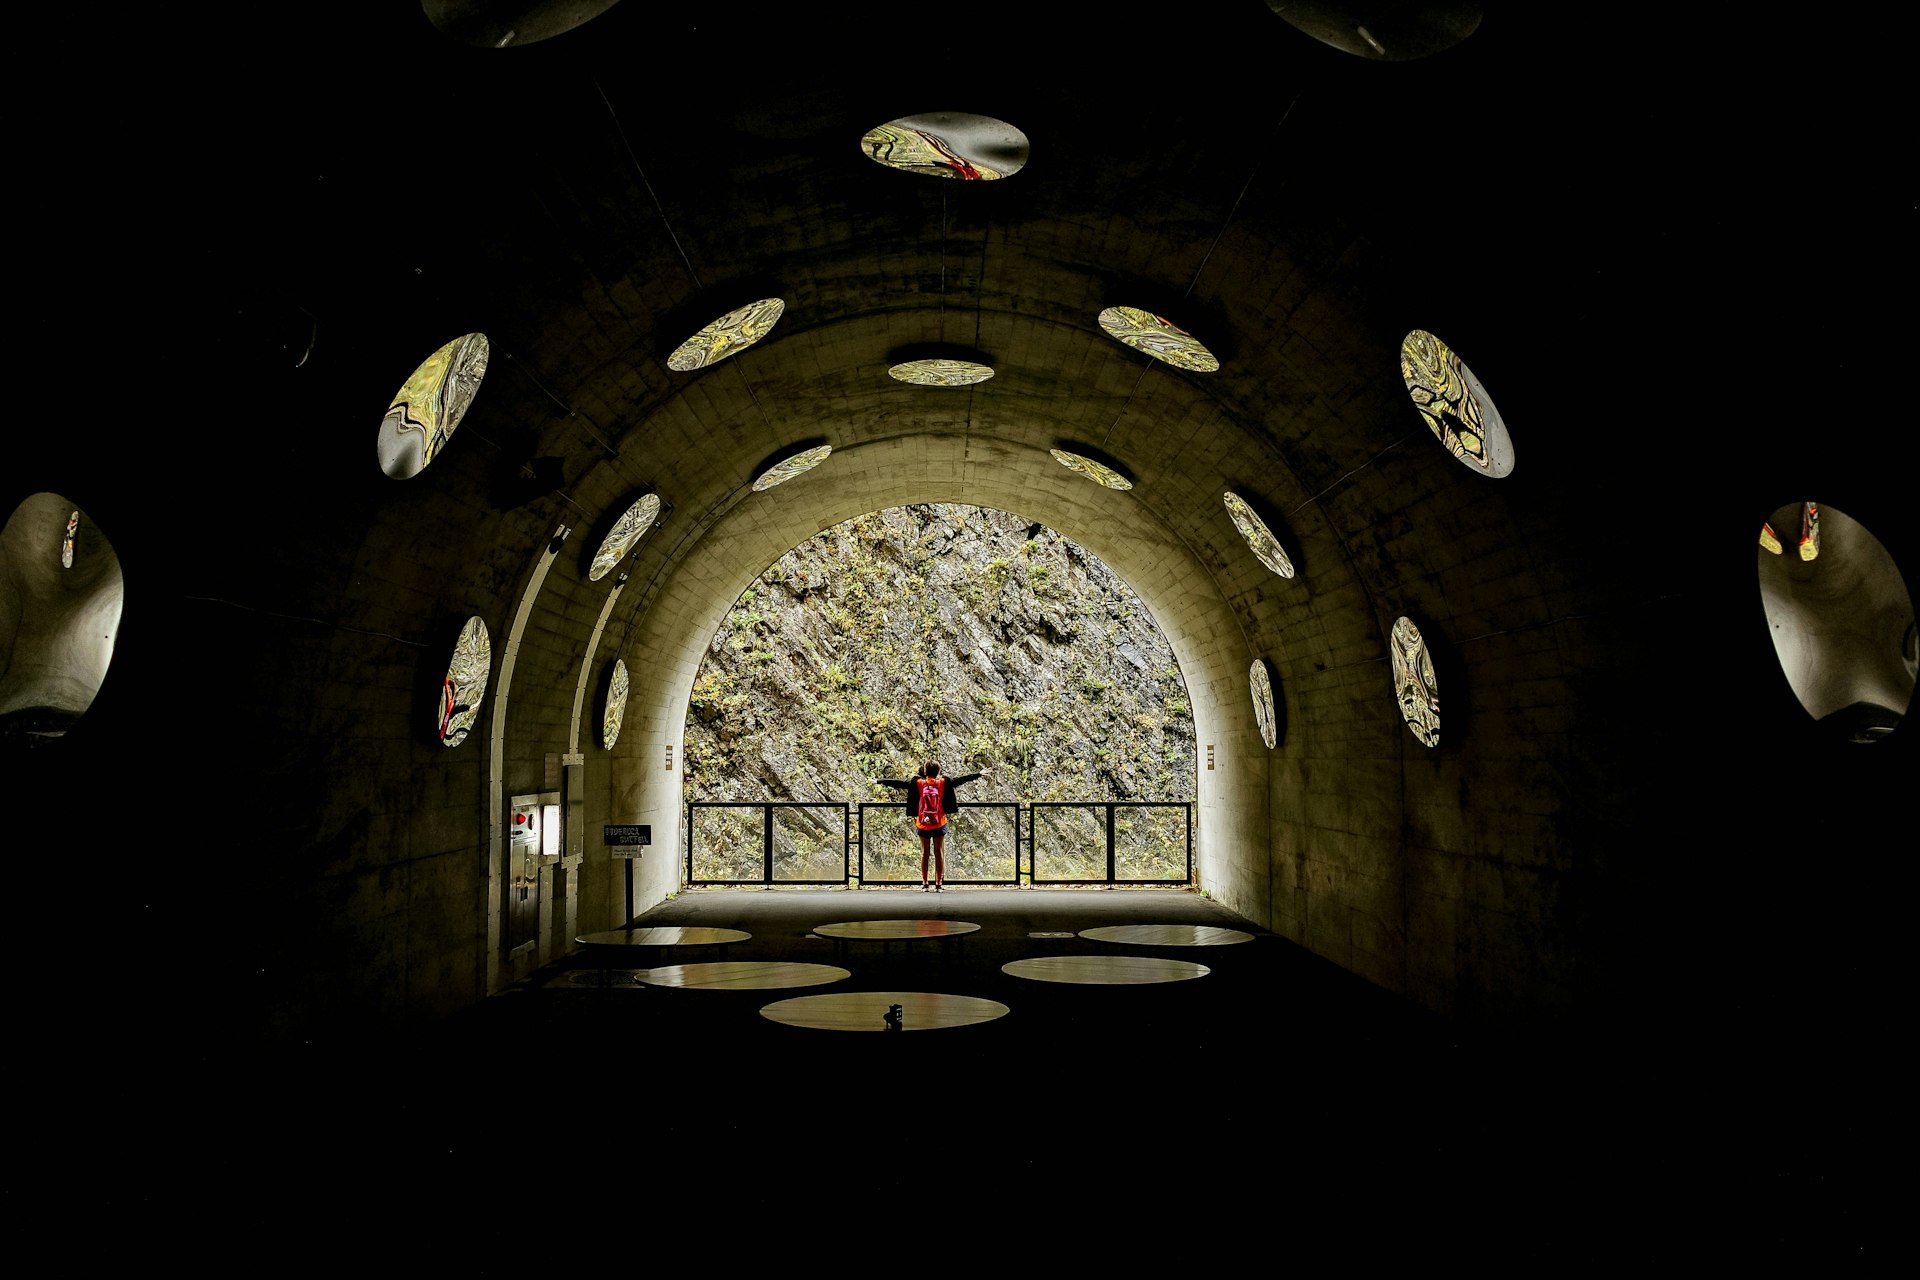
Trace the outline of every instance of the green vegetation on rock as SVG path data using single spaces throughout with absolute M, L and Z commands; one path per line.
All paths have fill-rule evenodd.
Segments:
M 690 801 L 828 800 L 877 801 L 899 798 L 873 780 L 907 776 L 924 758 L 938 758 L 948 773 L 987 772 L 964 793 L 969 801 L 1099 800 L 1186 801 L 1194 791 L 1194 729 L 1186 691 L 1170 648 L 1138 597 L 1095 556 L 1051 530 L 1008 512 L 940 503 L 877 511 L 825 530 L 782 557 L 742 595 L 714 637 L 692 688 L 685 737 L 686 798 Z

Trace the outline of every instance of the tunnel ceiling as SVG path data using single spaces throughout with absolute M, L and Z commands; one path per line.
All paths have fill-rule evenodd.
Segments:
M 1855 926 L 1880 872 L 1844 851 L 1885 813 L 1910 731 L 1863 769 L 1822 756 L 1772 643 L 1755 568 L 1760 522 L 1809 499 L 1860 522 L 1916 584 L 1909 453 L 1913 212 L 1908 14 L 1865 26 L 1501 1 L 1459 45 L 1415 60 L 1370 59 L 1302 31 L 1262 0 L 1205 0 L 1159 11 L 1114 6 L 536 5 L 542 22 L 602 9 L 536 42 L 491 49 L 440 32 L 416 0 L 368 6 L 216 6 L 154 14 L 34 11 L 15 43 L 40 81 L 80 96 L 23 106 L 17 140 L 16 408 L 0 515 L 51 492 L 115 553 L 125 590 L 112 664 L 89 711 L 13 785 L 35 803 L 19 847 L 57 855 L 88 920 L 144 929 L 154 955 L 220 951 L 220 997 L 271 972 L 384 1002 L 416 980 L 432 1009 L 484 994 L 487 790 L 544 791 L 606 668 L 623 659 L 634 693 L 616 752 L 586 751 L 592 821 L 675 805 L 674 742 L 699 654 L 735 593 L 789 546 L 864 509 L 921 499 L 981 503 L 1047 523 L 1121 572 L 1168 631 L 1221 767 L 1197 772 L 1202 855 L 1216 901 L 1428 1007 L 1537 1003 L 1666 983 L 1673 953 L 1700 954 L 1676 1001 L 1753 960 L 1787 971 L 1815 946 L 1899 931 Z M 1399 348 L 1415 328 L 1447 342 L 1488 390 L 1512 436 L 1512 474 L 1477 476 L 1432 438 L 1401 382 Z M 488 374 L 440 456 L 410 480 L 382 472 L 381 416 L 422 359 L 469 333 L 487 337 Z M 889 121 L 945 112 L 1002 120 L 1027 140 L 1017 173 L 986 182 L 933 178 L 875 164 L 861 140 Z M 496 645 L 489 736 L 446 751 L 432 735 L 455 638 L 478 617 Z M 1436 749 L 1421 744 L 1394 705 L 1390 635 L 1404 615 L 1431 647 L 1445 708 Z M 1219 369 L 1176 368 L 1115 339 L 1099 317 L 1117 306 L 1166 317 L 1204 343 Z M 680 344 L 721 315 L 772 298 L 782 311 L 762 340 L 703 368 L 673 368 Z M 619 599 L 590 561 L 623 512 L 652 491 L 665 521 L 626 556 Z M 992 369 L 971 386 L 911 386 L 888 371 L 938 357 Z M 1295 575 L 1262 563 L 1221 498 L 1234 492 L 1273 534 Z M 175 835 L 177 795 L 211 826 L 186 863 L 146 847 Z M 828 444 L 826 464 L 764 493 L 751 486 L 779 458 Z M 618 915 L 612 862 L 596 859 L 582 910 Z M 1056 449 L 1114 468 L 1132 487 L 1108 490 L 1058 463 Z M 1271 750 L 1248 693 L 1256 661 L 1276 696 Z M 1723 841 L 1648 815 L 1698 812 L 1730 825 Z M 65 911 L 42 911 L 43 956 L 72 944 Z M 1832 947 L 1834 990 L 1858 989 L 1845 946 Z M 573 536 L 530 592 L 557 525 Z M 281 925 L 236 943 L 231 921 Z
M 495 608 L 556 522 L 594 544 L 640 493 L 661 493 L 670 523 L 636 553 L 644 570 L 694 549 L 772 460 L 810 444 L 834 447 L 828 465 L 759 499 L 806 504 L 795 526 L 832 524 L 860 497 L 1016 500 L 1098 550 L 1103 519 L 1199 559 L 1238 611 L 1254 652 L 1275 650 L 1292 623 L 1220 499 L 1244 495 L 1299 564 L 1302 599 L 1356 584 L 1367 605 L 1322 625 L 1362 628 L 1377 657 L 1402 605 L 1507 536 L 1572 566 L 1596 604 L 1629 600 L 1641 584 L 1573 512 L 1599 511 L 1616 534 L 1639 493 L 1691 501 L 1701 485 L 1756 521 L 1824 472 L 1777 417 L 1746 414 L 1754 497 L 1728 484 L 1726 387 L 1750 347 L 1791 338 L 1795 372 L 1834 395 L 1845 343 L 1828 324 L 1908 203 L 1873 146 L 1891 118 L 1864 79 L 1850 99 L 1785 102 L 1754 51 L 1762 36 L 1498 3 L 1458 46 L 1408 61 L 1370 60 L 1313 37 L 1259 0 L 1217 0 L 1154 16 L 1089 5 L 1051 16 L 995 0 L 955 10 L 818 5 L 694 13 L 618 3 L 568 29 L 560 6 L 539 6 L 542 40 L 496 50 L 449 37 L 412 3 L 345 20 L 247 15 L 148 61 L 131 31 L 116 42 L 127 106 L 120 164 L 66 133 L 35 141 L 33 159 L 74 202 L 44 220 L 136 273 L 163 272 L 180 304 L 120 320 L 93 309 L 122 291 L 67 288 L 45 314 L 85 335 L 136 322 L 172 429 L 128 428 L 104 468 L 78 439 L 45 440 L 44 486 L 164 536 L 149 556 L 186 590 L 334 616 L 369 559 L 404 559 L 445 613 L 483 596 Z M 374 439 L 387 400 L 427 354 L 468 332 L 487 336 L 490 368 L 469 414 L 432 468 L 407 481 L 381 474 Z M 1513 476 L 1472 476 L 1431 438 L 1400 381 L 1399 343 L 1417 327 L 1447 341 L 1486 386 L 1513 435 Z M 996 181 L 940 180 L 875 164 L 861 139 L 887 121 L 931 113 L 971 113 L 1014 126 L 1030 145 L 1019 171 Z M 1218 371 L 1179 369 L 1116 341 L 1099 322 L 1112 306 L 1162 315 L 1206 344 Z M 777 297 L 785 308 L 764 339 L 702 369 L 671 368 L 677 347 L 731 309 Z M 888 370 L 928 357 L 981 363 L 993 376 L 972 386 L 914 387 Z M 1103 492 L 1053 460 L 1059 448 L 1120 468 L 1133 488 Z M 1708 95 L 1697 55 L 1710 37 L 1724 53 Z M 265 522 L 271 537 L 221 536 L 228 520 Z M 410 603 L 358 619 L 405 627 Z M 434 5 L 473 26 L 476 5 Z

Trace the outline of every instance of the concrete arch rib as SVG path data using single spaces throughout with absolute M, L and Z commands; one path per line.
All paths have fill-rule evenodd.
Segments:
M 613 760 L 612 809 L 618 820 L 653 824 L 659 847 L 681 848 L 681 774 L 661 763 L 681 735 L 691 688 L 712 635 L 741 591 L 788 550 L 826 527 L 873 510 L 920 502 L 957 502 L 997 508 L 1035 519 L 1086 547 L 1132 586 L 1165 634 L 1180 666 L 1192 703 L 1198 745 L 1214 747 L 1215 769 L 1198 766 L 1194 857 L 1199 884 L 1219 901 L 1253 920 L 1267 917 L 1267 756 L 1246 692 L 1247 641 L 1211 570 L 1169 528 L 1129 495 L 1103 489 L 1063 469 L 1043 451 L 1021 451 L 1002 465 L 979 466 L 964 439 L 927 435 L 836 452 L 823 468 L 728 509 L 655 580 L 620 652 L 637 678 L 629 699 L 632 740 L 623 737 Z M 636 869 L 635 905 L 643 909 L 680 887 L 678 862 L 660 858 Z

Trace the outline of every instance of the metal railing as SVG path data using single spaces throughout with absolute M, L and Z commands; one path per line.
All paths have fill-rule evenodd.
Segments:
M 1070 802 L 982 802 L 966 804 L 952 816 L 944 849 L 946 883 L 958 885 L 1189 884 L 1192 879 L 1192 802 L 1100 801 Z M 921 845 L 899 802 L 757 802 L 689 802 L 685 827 L 685 882 L 691 886 L 860 885 L 919 884 Z
M 844 802 L 693 802 L 688 805 L 686 879 L 689 884 L 718 885 L 847 885 L 849 806 Z M 696 829 L 696 820 L 703 811 L 713 811 L 704 843 Z
M 969 802 L 950 817 L 948 834 L 943 843 L 944 880 L 950 884 L 1015 885 L 1021 882 L 1022 825 L 1020 804 L 1012 802 Z M 856 878 L 860 884 L 920 884 L 921 842 L 900 801 L 861 804 Z M 869 824 L 868 812 L 876 812 L 877 820 Z
M 1192 807 L 1190 802 L 1032 802 L 1030 808 L 1030 868 L 1032 884 L 1106 883 L 1149 884 L 1191 883 L 1192 876 Z M 1177 811 L 1158 818 L 1153 811 Z

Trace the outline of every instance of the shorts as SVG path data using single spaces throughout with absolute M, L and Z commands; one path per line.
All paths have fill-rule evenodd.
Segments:
M 918 825 L 920 820 L 916 819 L 915 826 L 917 833 L 923 836 L 939 835 L 944 834 L 947 828 L 947 823 L 943 820 L 939 825 L 930 827 Z

